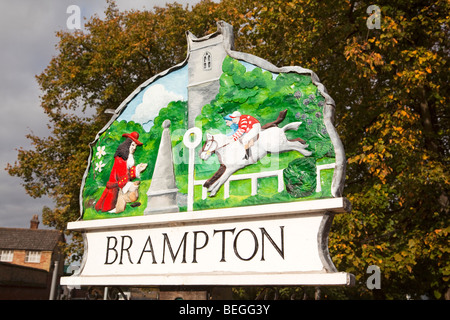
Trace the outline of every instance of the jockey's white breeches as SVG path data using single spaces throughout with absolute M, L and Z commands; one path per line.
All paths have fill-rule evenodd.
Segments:
M 260 133 L 261 129 L 261 124 L 259 123 L 255 123 L 257 124 L 254 124 L 251 130 L 247 133 L 243 135 L 242 140 L 241 140 L 244 145 L 246 145 L 254 138 Z

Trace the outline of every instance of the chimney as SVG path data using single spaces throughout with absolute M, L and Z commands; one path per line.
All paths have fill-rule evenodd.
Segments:
M 30 229 L 34 230 L 38 229 L 39 221 L 38 215 L 33 215 L 33 217 L 30 221 Z

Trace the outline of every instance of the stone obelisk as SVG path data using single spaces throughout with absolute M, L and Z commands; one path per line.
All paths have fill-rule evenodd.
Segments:
M 178 191 L 176 184 L 173 162 L 172 149 L 170 134 L 170 120 L 166 120 L 162 123 L 163 130 L 152 179 L 150 187 L 147 193 L 148 200 L 144 215 L 147 215 L 159 213 L 164 213 L 179 212 L 179 208 L 177 204 L 177 195 Z

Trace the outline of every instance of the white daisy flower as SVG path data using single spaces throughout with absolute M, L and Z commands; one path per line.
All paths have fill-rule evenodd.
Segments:
M 97 162 L 96 165 L 95 170 L 101 172 L 102 170 L 102 169 L 105 165 L 101 160 L 98 164 Z
M 97 151 L 96 155 L 99 159 L 104 155 L 106 155 L 105 148 L 105 146 L 99 146 L 98 148 L 97 146 Z

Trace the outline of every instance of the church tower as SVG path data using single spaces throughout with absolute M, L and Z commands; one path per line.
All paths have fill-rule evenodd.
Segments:
M 217 31 L 210 35 L 200 38 L 195 37 L 191 32 L 187 31 L 188 51 L 189 56 L 188 61 L 188 128 L 192 128 L 195 123 L 195 118 L 201 113 L 202 107 L 210 102 L 216 96 L 219 91 L 220 85 L 219 80 L 222 73 L 222 64 L 229 50 L 234 50 L 234 44 L 233 27 L 229 24 L 220 20 L 217 24 Z

